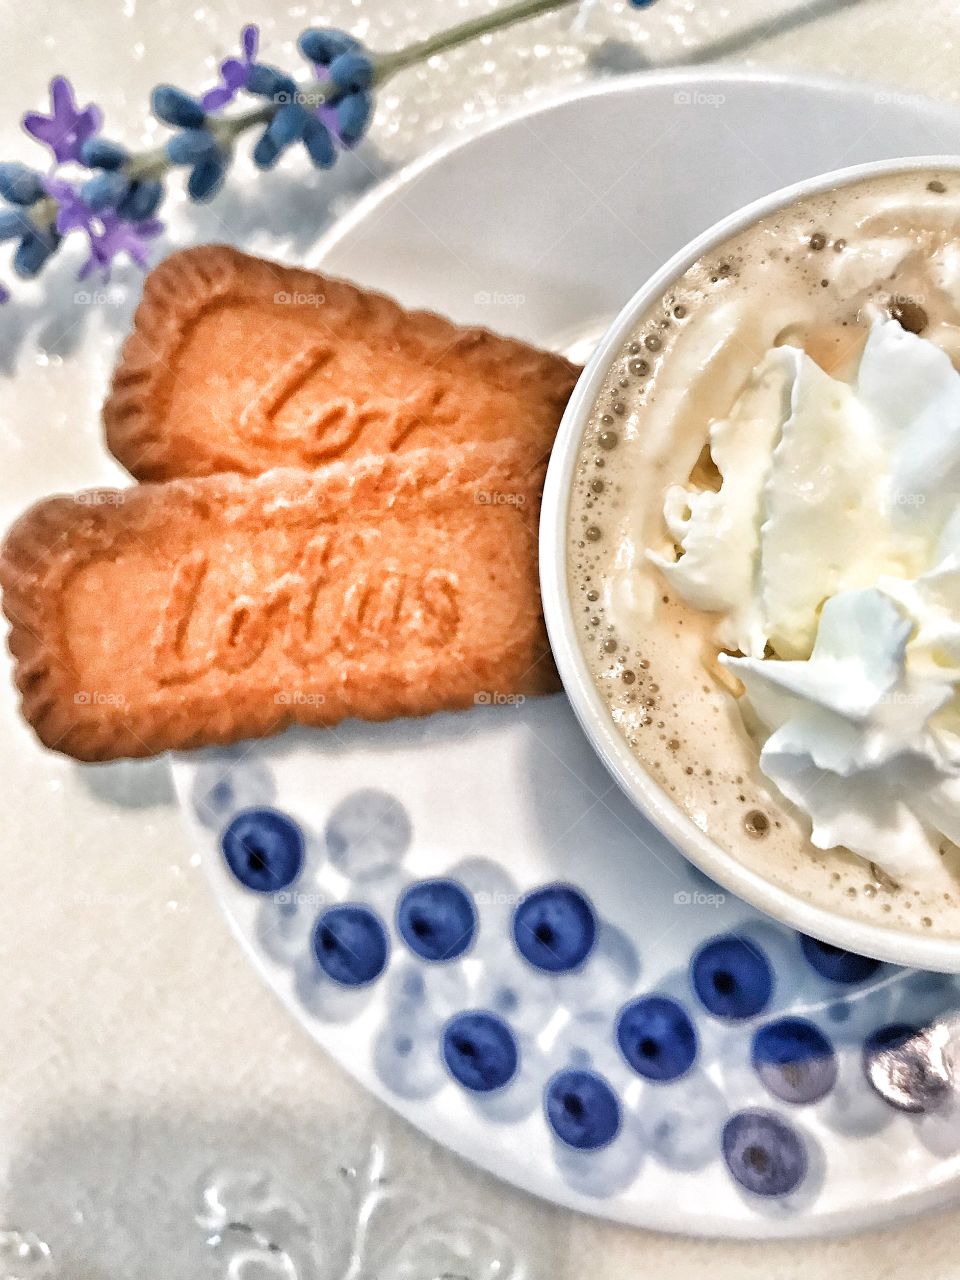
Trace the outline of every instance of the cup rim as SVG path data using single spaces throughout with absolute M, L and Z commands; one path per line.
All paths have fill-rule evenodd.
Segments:
M 610 368 L 642 314 L 699 258 L 763 217 L 799 200 L 873 177 L 931 169 L 960 171 L 960 155 L 931 155 L 870 162 L 841 168 L 785 186 L 732 212 L 687 243 L 639 288 L 611 323 L 578 380 L 562 418 L 548 466 L 541 508 L 539 543 L 540 584 L 547 631 L 562 683 L 581 727 L 617 783 L 642 814 L 670 840 L 681 853 L 713 879 L 746 902 L 795 929 L 851 951 L 902 965 L 960 973 L 960 939 L 925 936 L 905 929 L 869 923 L 811 903 L 748 868 L 703 832 L 644 768 L 615 725 L 586 664 L 575 629 L 571 596 L 567 584 L 567 527 L 573 475 L 585 426 Z

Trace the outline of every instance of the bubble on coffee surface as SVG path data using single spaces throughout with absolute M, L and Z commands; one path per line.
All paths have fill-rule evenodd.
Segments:
M 901 298 L 893 301 L 890 306 L 889 313 L 892 319 L 897 320 L 906 331 L 916 334 L 921 334 L 926 327 L 928 322 L 927 312 L 919 302 L 910 298 Z
M 744 816 L 743 825 L 747 835 L 754 839 L 760 839 L 766 836 L 770 829 L 770 820 L 764 811 L 760 809 L 752 809 Z
M 611 717 L 641 764 L 699 827 L 747 866 L 805 900 L 884 925 L 960 934 L 960 893 L 927 896 L 901 888 L 846 850 L 819 851 L 810 844 L 807 820 L 786 802 L 759 771 L 757 746 L 747 735 L 733 692 L 704 659 L 717 616 L 699 613 L 673 597 L 660 574 L 641 568 L 644 547 L 663 544 L 662 503 L 666 485 L 694 478 L 700 488 L 720 487 L 705 435 L 708 421 L 725 416 L 750 372 L 781 331 L 790 329 L 789 342 L 818 351 L 838 346 L 837 332 L 864 330 L 875 316 L 894 311 L 907 329 L 923 324 L 923 336 L 935 339 L 940 325 L 960 325 L 960 308 L 913 268 L 876 282 L 853 297 L 834 283 L 859 253 L 863 216 L 888 207 L 898 235 L 905 199 L 940 210 L 954 200 L 960 226 L 960 184 L 948 195 L 948 176 L 926 171 L 863 183 L 840 196 L 828 193 L 775 215 L 698 262 L 641 319 L 614 361 L 584 435 L 571 495 L 568 564 L 577 627 L 586 661 Z M 718 379 L 698 390 L 696 423 L 691 413 L 684 475 L 673 474 L 673 434 L 658 455 L 644 444 L 665 423 L 670 405 L 690 391 L 683 360 L 699 358 L 697 345 L 719 306 L 734 306 L 749 338 L 722 403 L 711 399 Z M 641 621 L 631 602 L 640 579 L 656 609 L 652 621 Z M 762 341 L 748 326 L 761 316 Z

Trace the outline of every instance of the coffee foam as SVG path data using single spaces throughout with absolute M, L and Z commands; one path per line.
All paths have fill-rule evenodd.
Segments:
M 854 370 L 870 320 L 886 313 L 939 344 L 960 364 L 960 314 L 951 283 L 958 253 L 960 175 L 917 171 L 872 180 L 805 200 L 762 220 L 695 263 L 647 313 L 614 361 L 585 430 L 571 498 L 568 561 L 573 610 L 583 654 L 613 720 L 644 768 L 704 832 L 746 866 L 800 898 L 876 924 L 960 937 L 960 858 L 952 847 L 945 852 L 943 884 L 923 893 L 894 885 L 860 858 L 844 850 L 821 851 L 811 846 L 807 821 L 781 797 L 758 770 L 758 751 L 741 719 L 734 680 L 718 665 L 712 634 L 717 618 L 692 609 L 676 598 L 644 556 L 648 548 L 669 554 L 672 548 L 661 517 L 664 490 L 695 475 L 701 484 L 712 483 L 706 436 L 710 421 L 727 414 L 754 367 L 770 347 L 786 342 L 801 346 L 839 378 Z

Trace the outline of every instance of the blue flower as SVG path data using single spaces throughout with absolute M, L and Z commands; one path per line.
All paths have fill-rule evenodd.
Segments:
M 119 216 L 133 222 L 146 221 L 154 216 L 163 198 L 164 190 L 162 183 L 156 180 L 141 180 L 132 184 L 127 194 L 117 205 L 117 212 Z
M 17 205 L 26 206 L 32 205 L 44 195 L 44 187 L 41 175 L 21 164 L 13 162 L 0 163 L 0 194 L 9 202 Z
M 160 85 L 155 88 L 151 97 L 152 112 L 163 122 L 179 128 L 190 129 L 201 129 L 205 122 L 205 112 L 201 104 L 194 98 L 174 86 Z
M 338 91 L 345 92 L 369 89 L 373 82 L 373 66 L 369 57 L 356 49 L 339 54 L 330 64 L 328 70 L 330 79 Z
M 319 117 L 311 117 L 304 130 L 303 141 L 308 154 L 315 166 L 322 169 L 332 167 L 336 158 L 336 149 L 330 131 Z
M 292 102 L 281 105 L 254 148 L 254 162 L 262 169 L 271 168 L 284 150 L 293 143 L 303 139 L 311 120 L 309 112 L 299 103 Z
M 81 189 L 81 198 L 90 210 L 96 213 L 108 209 L 114 209 L 130 193 L 131 181 L 121 172 L 105 170 L 98 173 L 84 183 Z
M 309 60 L 317 70 L 328 67 L 335 58 L 344 53 L 361 48 L 359 41 L 347 33 L 339 30 L 311 28 L 303 32 L 298 39 L 298 46 L 303 56 Z
M 248 86 L 251 71 L 254 64 L 259 44 L 259 30 L 256 25 L 250 24 L 243 28 L 241 35 L 241 54 L 239 58 L 228 58 L 220 64 L 221 84 L 203 94 L 200 100 L 203 109 L 208 112 L 217 111 L 232 102 L 239 92 Z
M 56 223 L 37 221 L 26 209 L 47 195 L 46 181 L 21 165 L 0 165 L 0 192 L 14 204 L 14 208 L 0 212 L 0 240 L 19 240 L 12 261 L 13 271 L 23 279 L 34 278 L 59 246 L 62 236 Z M 0 302 L 9 300 L 9 293 L 4 288 Z
M 79 160 L 89 168 L 108 170 L 116 170 L 122 167 L 128 158 L 128 153 L 121 145 L 98 136 L 87 139 L 81 147 L 79 153 Z
M 217 151 L 217 142 L 208 130 L 201 128 L 187 128 L 171 137 L 166 146 L 167 155 L 172 163 L 180 165 L 194 165 L 199 161 L 207 158 Z
M 314 114 L 340 147 L 350 149 L 360 141 L 369 126 L 373 105 L 371 92 L 374 79 L 373 62 L 359 41 L 344 31 L 312 28 L 302 33 L 298 41 L 299 50 L 313 65 L 319 80 L 328 79 L 330 89 L 329 100 L 316 108 Z M 317 132 L 312 146 L 305 135 L 304 140 L 314 162 L 324 167 L 328 164 L 326 139 Z M 315 150 L 321 155 L 323 161 L 316 159 Z
M 34 225 L 21 240 L 13 258 L 13 271 L 22 278 L 30 279 L 36 276 L 59 246 L 61 237 L 54 227 L 41 228 Z
M 5 210 L 0 212 L 0 242 L 21 238 L 32 231 L 34 225 L 29 215 L 21 210 Z
M 203 202 L 212 199 L 221 188 L 226 174 L 227 160 L 218 150 L 198 161 L 191 171 L 187 184 L 187 192 L 192 201 Z
M 360 141 L 367 129 L 372 113 L 372 100 L 369 92 L 359 91 L 348 94 L 339 101 L 334 109 L 336 114 L 336 132 L 343 146 L 351 149 Z
M 289 103 L 295 100 L 298 90 L 297 82 L 291 77 L 277 68 L 261 63 L 251 66 L 246 87 L 252 94 L 282 103 Z
M 200 202 L 212 199 L 222 186 L 230 156 L 222 150 L 217 140 L 209 130 L 201 128 L 191 128 L 174 135 L 167 144 L 166 151 L 171 163 L 189 166 L 191 170 L 187 184 L 187 193 L 192 200 Z
M 263 170 L 271 169 L 280 157 L 281 148 L 270 135 L 267 129 L 257 141 L 253 150 L 252 157 L 257 167 Z
M 59 163 L 79 159 L 81 148 L 86 141 L 99 131 L 103 115 L 97 105 L 89 104 L 83 109 L 78 109 L 71 83 L 65 77 L 57 76 L 50 83 L 51 110 L 49 115 L 35 112 L 26 113 L 23 119 L 24 128 L 32 136 L 49 147 Z
M 349 149 L 358 143 L 368 128 L 372 113 L 371 89 L 374 78 L 373 62 L 359 41 L 345 32 L 313 28 L 303 32 L 298 42 L 301 52 L 312 63 L 319 82 L 317 97 L 312 103 L 291 78 L 275 68 L 262 64 L 253 65 L 247 81 L 247 88 L 256 95 L 273 99 L 280 107 L 255 144 L 253 156 L 255 163 L 262 169 L 272 168 L 284 151 L 295 142 L 302 142 L 314 164 L 321 168 L 328 168 L 335 162 L 337 147 Z

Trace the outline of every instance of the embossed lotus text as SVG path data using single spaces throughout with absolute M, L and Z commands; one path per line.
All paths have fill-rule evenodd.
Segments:
M 151 656 L 155 679 L 164 685 L 193 680 L 212 667 L 231 673 L 246 670 L 261 657 L 272 637 L 279 635 L 284 654 L 304 667 L 338 653 L 343 655 L 410 642 L 431 648 L 452 642 L 461 616 L 454 576 L 445 570 L 391 567 L 361 568 L 357 574 L 338 573 L 348 564 L 333 534 L 321 533 L 307 541 L 295 566 L 250 593 L 239 593 L 212 608 L 203 593 L 219 593 L 220 573 L 206 550 L 190 551 L 177 562 L 154 637 Z M 308 698 L 304 691 L 285 691 L 282 702 L 299 702 Z M 196 635 L 198 621 L 206 624 L 206 634 Z M 328 625 L 318 622 L 321 613 Z

